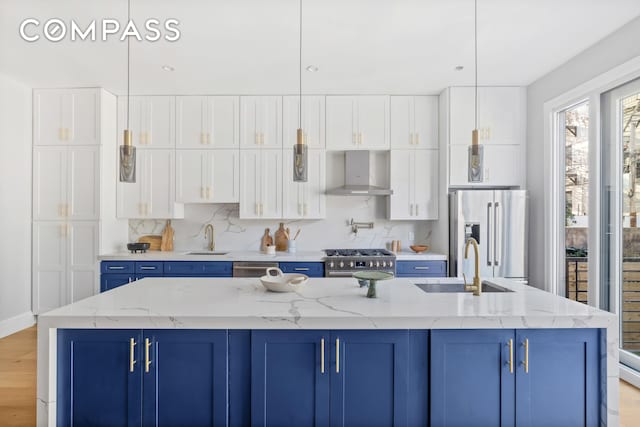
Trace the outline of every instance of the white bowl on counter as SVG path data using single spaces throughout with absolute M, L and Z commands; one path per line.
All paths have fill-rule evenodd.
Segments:
M 271 267 L 266 270 L 266 274 L 260 278 L 261 283 L 268 291 L 275 292 L 294 292 L 306 284 L 309 278 L 305 275 L 296 273 L 292 274 L 284 274 L 278 267 Z

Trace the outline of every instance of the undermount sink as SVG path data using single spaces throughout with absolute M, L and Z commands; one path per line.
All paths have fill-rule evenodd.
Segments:
M 464 290 L 464 282 L 455 282 L 451 283 L 414 283 L 418 288 L 427 293 L 456 293 L 471 292 Z M 482 292 L 492 293 L 503 292 L 513 292 L 513 291 L 498 285 L 485 281 L 481 282 L 482 288 Z
M 219 252 L 201 251 L 196 251 L 192 252 L 185 253 L 187 254 L 185 255 L 193 255 L 212 256 L 221 256 L 226 255 L 229 253 L 227 252 Z

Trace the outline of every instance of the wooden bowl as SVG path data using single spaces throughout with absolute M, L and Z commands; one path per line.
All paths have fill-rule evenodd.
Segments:
M 429 250 L 429 246 L 427 245 L 412 245 L 411 244 L 410 249 L 416 253 L 421 253 Z

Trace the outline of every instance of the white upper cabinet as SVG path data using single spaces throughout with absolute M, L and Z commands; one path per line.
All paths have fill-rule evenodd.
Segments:
M 34 145 L 100 145 L 100 89 L 36 89 L 34 93 L 33 108 L 34 112 L 33 119 L 33 137 Z
M 137 150 L 136 163 L 136 183 L 118 183 L 117 213 L 119 218 L 150 218 L 161 219 L 178 218 L 183 216 L 183 212 L 175 206 L 175 150 Z
M 239 150 L 176 150 L 176 202 L 181 203 L 239 203 Z
M 263 148 L 282 148 L 282 96 L 242 96 L 240 99 L 240 145 L 242 149 Z
M 242 150 L 240 154 L 241 187 L 240 194 L 240 218 L 259 218 L 280 219 L 282 215 L 283 163 L 282 150 Z
M 394 192 L 389 198 L 389 220 L 433 220 L 438 219 L 438 150 L 392 150 L 390 156 L 390 177 L 391 187 Z
M 391 149 L 438 149 L 438 96 L 390 96 Z
M 304 132 L 305 142 L 309 148 L 316 149 L 325 149 L 325 96 L 302 96 L 302 128 Z M 283 96 L 283 146 L 285 149 L 290 148 L 297 142 L 297 130 L 299 127 L 300 100 L 298 96 Z
M 326 96 L 326 145 L 328 150 L 386 150 L 390 149 L 389 116 L 389 96 L 381 95 L 373 96 Z
M 526 89 L 519 87 L 478 87 L 478 121 L 479 143 L 485 145 L 491 144 L 504 145 L 522 145 L 526 136 L 525 132 L 526 112 Z M 450 145 L 471 145 L 471 133 L 475 126 L 475 96 L 473 87 L 451 87 L 450 92 Z
M 176 101 L 176 147 L 197 149 L 210 148 L 237 148 L 239 144 L 239 96 L 177 96 Z
M 293 182 L 293 150 L 284 150 L 284 162 L 283 166 L 285 171 L 284 176 L 283 201 L 283 218 L 288 219 L 321 219 L 326 217 L 325 176 L 325 162 L 326 154 L 324 150 L 313 149 L 308 151 L 308 178 L 307 182 Z
M 523 156 L 523 147 L 516 145 L 492 145 L 488 144 L 483 147 L 484 152 L 483 157 L 483 183 L 471 183 L 468 179 L 468 146 L 459 145 L 450 147 L 450 186 L 467 186 L 472 184 L 476 186 L 524 186 L 524 176 L 525 164 Z
M 100 213 L 99 199 L 100 181 L 99 147 L 37 147 L 34 151 L 34 171 L 33 204 L 34 220 L 98 220 Z
M 129 103 L 129 128 L 132 132 L 133 144 L 141 148 L 175 148 L 175 124 L 176 120 L 175 107 L 175 96 L 131 96 Z M 118 138 L 122 138 L 123 132 L 127 127 L 127 96 L 119 96 L 118 101 Z

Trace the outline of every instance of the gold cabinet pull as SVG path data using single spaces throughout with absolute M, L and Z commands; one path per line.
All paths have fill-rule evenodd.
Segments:
M 340 371 L 340 342 L 339 338 L 336 338 L 336 373 L 339 373 Z
M 148 373 L 151 362 L 149 355 L 149 349 L 152 345 L 149 339 L 145 337 L 145 372 Z
M 509 342 L 509 369 L 511 374 L 513 374 L 514 370 L 513 369 L 513 339 L 510 339 Z
M 529 373 L 529 343 L 528 338 L 524 341 L 525 353 L 524 365 L 525 373 Z
M 134 366 L 136 362 L 134 354 L 134 350 L 136 343 L 134 339 L 135 338 L 130 338 L 130 372 L 134 372 Z
M 322 338 L 320 344 L 321 358 L 320 356 L 321 368 L 321 373 L 324 374 L 325 372 L 325 342 L 324 338 Z
M 209 186 L 207 186 L 206 191 L 206 198 L 209 199 L 211 198 L 211 190 Z

